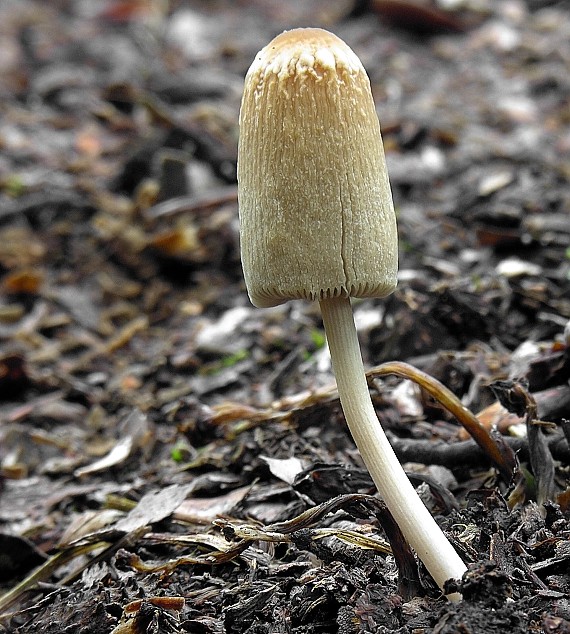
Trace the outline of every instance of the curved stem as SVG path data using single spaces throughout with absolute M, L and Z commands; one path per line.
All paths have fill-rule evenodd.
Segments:
M 415 367 L 401 361 L 385 362 L 366 374 L 369 378 L 394 374 L 400 377 L 414 382 L 427 392 L 456 418 L 470 434 L 481 448 L 489 457 L 508 483 L 511 482 L 518 467 L 514 451 L 507 444 L 499 445 L 489 432 L 469 409 L 464 406 L 455 394 L 436 379 Z
M 448 579 L 460 579 L 467 568 L 420 499 L 405 473 L 388 440 L 379 422 L 371 400 L 366 379 L 351 306 L 350 299 L 341 297 L 320 300 L 320 304 L 333 367 L 341 403 L 349 429 L 378 490 L 403 533 L 441 589 Z M 460 595 L 448 595 L 449 600 L 460 600 Z

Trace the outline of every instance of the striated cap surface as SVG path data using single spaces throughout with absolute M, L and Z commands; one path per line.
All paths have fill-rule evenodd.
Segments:
M 260 307 L 274 306 L 291 299 L 319 299 L 344 295 L 359 297 L 383 297 L 395 289 L 397 272 L 397 231 L 379 126 L 368 77 L 358 57 L 341 39 L 326 30 L 310 28 L 287 31 L 278 36 L 258 53 L 246 76 L 240 115 L 240 135 L 238 151 L 238 188 L 242 264 L 248 293 L 253 304 Z

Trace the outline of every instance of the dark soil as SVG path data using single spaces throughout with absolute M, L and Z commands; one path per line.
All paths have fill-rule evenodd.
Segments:
M 417 1 L 147 0 L 3 0 L 0 9 L 0 629 L 3 633 L 312 633 L 395 632 L 418 633 L 570 632 L 570 12 L 566 2 L 468 0 L 441 4 Z M 355 313 L 377 414 L 424 500 L 469 567 L 460 587 L 463 602 L 448 603 L 410 552 L 377 496 L 346 428 L 336 393 L 317 305 L 296 302 L 268 311 L 250 306 L 241 275 L 235 179 L 238 111 L 244 74 L 258 49 L 284 28 L 318 25 L 336 32 L 357 52 L 369 72 L 381 121 L 400 232 L 400 284 L 388 300 L 355 302 Z M 443 383 L 490 429 L 506 460 L 518 459 L 513 473 L 472 440 L 456 417 L 412 383 L 373 370 L 385 361 L 406 361 Z

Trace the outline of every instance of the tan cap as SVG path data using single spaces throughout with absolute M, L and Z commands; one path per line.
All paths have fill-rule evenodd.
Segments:
M 242 266 L 250 299 L 258 307 L 273 307 L 290 299 L 320 299 L 345 295 L 357 297 L 383 297 L 395 289 L 397 273 L 397 231 L 378 120 L 367 74 L 355 53 L 338 37 L 321 28 L 286 30 L 260 51 L 247 73 L 240 115 L 240 134 L 238 156 L 238 186 Z

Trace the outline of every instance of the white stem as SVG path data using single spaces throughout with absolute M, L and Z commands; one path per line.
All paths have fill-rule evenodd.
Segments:
M 378 490 L 406 539 L 416 552 L 440 588 L 449 579 L 460 579 L 467 568 L 419 497 L 405 473 L 380 424 L 373 406 L 367 384 L 351 306 L 349 298 L 340 297 L 320 300 L 324 325 L 341 403 L 349 429 Z M 460 596 L 456 594 L 447 596 L 452 601 L 460 600 Z

